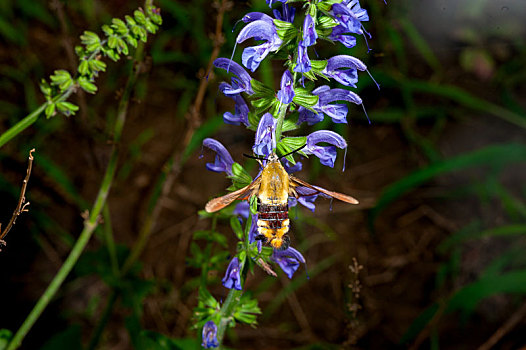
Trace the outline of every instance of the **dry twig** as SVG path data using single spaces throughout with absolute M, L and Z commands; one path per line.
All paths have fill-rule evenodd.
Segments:
M 6 245 L 6 243 L 3 239 L 11 229 L 16 222 L 17 217 L 22 213 L 28 211 L 27 207 L 30 203 L 24 201 L 26 200 L 25 195 L 26 190 L 29 179 L 31 173 L 33 160 L 34 159 L 32 154 L 36 149 L 32 149 L 29 153 L 28 167 L 27 168 L 26 177 L 24 178 L 19 198 L 17 206 L 6 228 L 2 232 L 0 223 L 0 245 Z

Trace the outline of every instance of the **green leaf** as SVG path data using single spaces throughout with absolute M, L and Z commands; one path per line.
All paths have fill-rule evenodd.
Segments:
M 109 48 L 114 49 L 117 47 L 118 43 L 118 37 L 115 35 L 110 35 L 108 39 L 108 46 Z
M 236 189 L 239 189 L 246 186 L 252 182 L 252 178 L 248 172 L 238 163 L 234 162 L 232 166 L 232 175 L 229 175 L 228 178 L 232 179 Z
M 238 239 L 241 240 L 243 239 L 243 230 L 240 222 L 237 216 L 232 216 L 230 219 L 230 225 L 233 231 Z
M 198 299 L 199 303 L 203 305 L 212 309 L 220 309 L 220 305 L 219 303 L 206 288 L 200 286 L 198 294 Z
M 262 98 L 260 97 L 269 98 L 274 98 L 275 92 L 275 91 L 262 83 L 255 79 L 251 79 L 251 86 L 255 94 L 251 95 L 251 98 Z
M 282 46 L 286 45 L 289 42 L 294 39 L 299 35 L 299 31 L 289 22 L 283 21 L 276 19 L 274 19 L 274 23 L 276 27 L 278 36 L 283 42 Z
M 79 108 L 79 107 L 72 103 L 65 101 L 61 101 L 63 102 L 57 102 L 56 104 L 56 108 L 62 113 L 67 116 L 74 115 L 77 110 L 78 112 Z
M 131 27 L 132 26 L 137 25 L 137 21 L 136 23 L 135 19 L 128 15 L 125 15 L 125 19 L 127 26 Z
M 111 27 L 115 30 L 115 32 L 121 35 L 126 34 L 128 31 L 128 27 L 127 27 L 125 22 L 118 18 L 113 18 Z
M 84 31 L 84 32 L 80 37 L 81 41 L 84 46 L 86 46 L 86 50 L 90 53 L 100 48 L 101 46 L 101 41 L 97 34 L 90 31 Z
M 154 34 L 156 33 L 158 29 L 157 25 L 156 25 L 149 20 L 147 20 L 145 24 L 145 28 L 149 33 Z
M 73 80 L 69 72 L 64 70 L 56 70 L 53 75 L 50 76 L 51 81 L 51 85 L 58 86 L 61 91 L 65 90 L 73 85 Z
M 417 337 L 423 329 L 424 329 L 434 316 L 439 309 L 439 303 L 434 303 L 429 307 L 424 310 L 411 324 L 407 331 L 405 332 L 400 341 L 400 344 L 404 345 L 410 342 Z
M 45 109 L 45 114 L 48 119 L 56 114 L 56 108 L 54 103 L 48 103 Z
M 100 60 L 96 59 L 91 59 L 93 60 L 89 60 L 88 63 L 90 67 L 91 70 L 96 74 L 100 71 L 104 72 L 105 71 L 107 66 L 106 63 Z
M 90 72 L 90 68 L 89 64 L 87 60 L 82 59 L 78 67 L 78 72 L 82 75 L 88 75 Z
M 505 293 L 523 294 L 526 293 L 526 270 L 516 270 L 497 276 L 485 277 L 462 288 L 454 294 L 447 304 L 446 308 L 446 312 L 452 312 L 461 309 L 466 316 L 472 313 L 480 301 L 488 297 L 496 294 Z
M 373 227 L 374 222 L 380 212 L 384 210 L 389 204 L 405 193 L 419 186 L 437 176 L 451 172 L 479 166 L 491 165 L 497 168 L 502 167 L 507 164 L 522 162 L 526 159 L 526 145 L 520 144 L 504 144 L 500 145 L 492 145 L 442 161 L 437 162 L 424 169 L 418 170 L 392 184 L 383 191 L 376 205 L 372 210 L 369 217 L 369 225 Z
M 46 98 L 51 96 L 52 92 L 52 89 L 48 82 L 44 79 L 42 79 L 40 85 L 39 84 L 41 92 L 43 93 Z
M 102 30 L 108 37 L 114 34 L 114 31 L 109 25 L 105 24 L 101 27 Z
M 146 21 L 146 17 L 144 13 L 145 12 L 143 12 L 139 10 L 135 10 L 134 13 L 134 17 L 137 22 L 138 23 L 144 25 Z
M 80 87 L 85 91 L 89 93 L 94 94 L 96 93 L 97 89 L 96 85 L 88 80 L 86 77 L 82 76 L 80 77 L 79 77 L 77 81 Z
M 6 348 L 13 335 L 11 331 L 7 329 L 0 329 L 0 350 L 2 350 Z
M 319 97 L 310 93 L 310 91 L 304 88 L 300 87 L 296 87 L 294 90 L 295 94 L 293 101 L 297 104 L 304 107 L 309 108 L 313 107 L 314 106 L 318 103 L 319 99 Z
M 39 350 L 61 350 L 78 349 L 82 349 L 81 336 L 81 325 L 72 325 L 64 330 L 57 333 L 50 338 Z

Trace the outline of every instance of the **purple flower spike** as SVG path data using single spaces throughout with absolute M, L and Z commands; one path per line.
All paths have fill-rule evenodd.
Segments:
M 283 104 L 290 104 L 292 101 L 295 95 L 293 88 L 293 77 L 290 71 L 286 70 L 282 76 L 281 83 L 281 89 L 277 94 L 278 100 Z
M 307 53 L 307 46 L 304 46 L 303 41 L 300 41 L 298 48 L 298 50 L 297 65 L 292 69 L 296 72 L 303 73 L 309 72 L 311 69 L 311 63 Z
M 280 11 L 276 9 L 273 10 L 273 13 L 276 19 L 283 21 L 285 21 L 291 23 L 294 21 L 295 13 L 295 8 L 289 5 L 283 3 L 282 8 L 282 13 L 280 13 Z
M 263 20 L 257 20 L 250 23 L 241 30 L 237 38 L 236 42 L 241 43 L 250 38 L 254 38 L 256 40 L 263 40 L 266 42 L 260 45 L 245 48 L 242 55 L 242 61 L 245 66 L 253 72 L 257 69 L 261 61 L 267 56 L 269 52 L 273 52 L 278 50 L 282 43 L 282 41 L 277 34 L 276 28 L 274 24 L 262 19 Z
M 338 134 L 332 131 L 324 130 L 319 130 L 321 131 L 316 131 L 307 136 L 307 144 L 303 151 L 307 154 L 312 154 L 319 158 L 321 163 L 327 166 L 334 167 L 334 163 L 336 158 L 336 147 L 343 149 L 347 147 L 346 141 Z M 323 142 L 328 143 L 335 146 L 318 146 L 317 144 Z
M 206 163 L 206 168 L 211 171 L 218 172 L 225 172 L 229 175 L 233 175 L 232 172 L 233 159 L 227 149 L 218 141 L 214 139 L 210 138 L 203 139 L 203 146 L 204 146 L 216 152 L 215 163 Z
M 300 264 L 306 262 L 304 258 L 301 253 L 292 247 L 288 247 L 287 249 L 283 250 L 274 250 L 271 259 L 278 264 L 283 271 L 290 279 L 298 268 Z
M 353 56 L 345 55 L 340 55 L 330 58 L 327 62 L 327 66 L 322 73 L 329 77 L 334 79 L 343 85 L 356 87 L 356 82 L 358 81 L 358 77 L 357 70 L 364 71 L 367 69 L 366 65 L 361 61 Z M 346 70 L 341 70 L 341 68 L 351 68 Z
M 222 279 L 222 283 L 224 287 L 231 289 L 233 288 L 237 290 L 241 290 L 240 271 L 239 261 L 237 257 L 234 257 L 231 261 L 227 268 L 224 278 Z
M 217 327 L 213 321 L 208 321 L 204 326 L 202 332 L 202 342 L 201 346 L 206 349 L 215 348 L 219 347 L 219 343 L 217 339 Z
M 262 117 L 259 123 L 253 148 L 254 153 L 263 156 L 267 156 L 271 154 L 276 147 L 276 141 L 274 137 L 274 132 L 277 122 L 277 120 L 269 113 L 265 113 Z
M 303 26 L 303 45 L 306 47 L 312 46 L 312 45 L 316 44 L 316 40 L 318 37 L 318 35 L 315 29 L 315 23 L 313 18 L 308 14 L 307 14 L 304 21 Z
M 236 62 L 226 58 L 219 58 L 214 61 L 214 67 L 223 69 L 233 73 L 236 77 L 232 77 L 232 83 L 230 88 L 226 88 L 221 91 L 226 95 L 238 94 L 242 92 L 245 92 L 250 95 L 254 93 L 251 86 L 251 82 L 252 78 L 246 70 Z

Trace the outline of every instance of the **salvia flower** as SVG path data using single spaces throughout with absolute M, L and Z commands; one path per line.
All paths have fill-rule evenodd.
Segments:
M 235 215 L 240 216 L 245 219 L 247 219 L 250 212 L 250 206 L 248 202 L 246 201 L 241 201 L 236 205 L 234 210 L 233 213 Z
M 283 104 L 287 104 L 291 103 L 295 95 L 293 88 L 293 79 L 292 74 L 287 69 L 282 76 L 281 81 L 281 90 L 278 91 L 277 96 L 279 101 Z
M 342 33 L 346 33 L 363 34 L 362 26 L 361 22 L 370 20 L 368 16 L 367 11 L 361 8 L 358 0 L 345 0 L 341 3 L 337 3 L 333 5 L 331 9 L 331 13 L 340 24 L 337 26 Z
M 215 348 L 219 347 L 219 343 L 217 339 L 217 327 L 213 321 L 207 321 L 203 327 L 202 334 L 202 342 L 201 346 L 206 349 Z
M 263 20 L 269 23 L 269 24 L 273 24 L 273 18 L 268 15 L 264 13 L 258 12 L 250 12 L 245 15 L 241 20 L 245 23 L 250 23 L 259 20 Z
M 312 68 L 310 60 L 307 53 L 307 46 L 305 46 L 303 41 L 300 41 L 299 45 L 298 46 L 298 54 L 297 58 L 296 65 L 293 69 L 295 72 L 304 73 L 309 72 Z
M 276 142 L 274 136 L 274 132 L 277 122 L 277 120 L 269 113 L 265 113 L 262 117 L 259 123 L 256 133 L 255 142 L 253 148 L 254 153 L 263 156 L 269 156 L 276 147 Z
M 286 0 L 266 0 L 266 3 L 270 6 L 268 7 L 272 7 L 272 4 L 277 1 L 278 2 L 285 3 L 288 1 Z
M 300 264 L 306 262 L 304 258 L 301 253 L 292 247 L 288 247 L 287 249 L 283 250 L 274 250 L 271 259 L 278 264 L 283 271 L 290 279 L 298 268 Z
M 234 257 L 229 264 L 226 271 L 224 278 L 222 279 L 222 283 L 226 288 L 240 290 L 242 289 L 241 284 L 240 270 L 239 259 L 236 257 Z
M 346 55 L 338 55 L 328 59 L 326 68 L 321 72 L 329 77 L 334 79 L 340 83 L 347 86 L 352 86 L 356 88 L 356 84 L 358 80 L 357 70 L 363 71 L 367 70 L 366 65 L 360 60 L 352 56 Z M 341 69 L 343 68 L 350 68 L 348 69 Z
M 312 45 L 316 44 L 316 40 L 318 37 L 318 35 L 315 29 L 315 24 L 314 20 L 310 14 L 307 14 L 304 20 L 303 27 L 303 45 L 306 47 L 312 46 Z
M 321 163 L 327 166 L 334 167 L 334 163 L 336 158 L 336 147 L 342 149 L 347 148 L 347 144 L 344 138 L 338 134 L 332 131 L 324 130 L 320 130 L 312 133 L 307 136 L 307 140 L 306 147 L 302 150 L 307 154 L 312 154 L 319 158 Z M 328 143 L 334 146 L 319 146 L 318 143 Z
M 214 139 L 210 138 L 206 138 L 203 142 L 203 146 L 204 146 L 216 152 L 216 155 L 214 163 L 207 163 L 206 168 L 211 171 L 218 172 L 225 172 L 229 175 L 233 175 L 232 172 L 233 159 L 227 149 L 218 141 Z
M 249 112 L 249 108 L 241 94 L 229 94 L 225 93 L 225 95 L 233 99 L 235 103 L 235 111 L 233 115 L 231 112 L 225 112 L 223 115 L 223 119 L 226 124 L 238 125 L 243 124 L 249 126 L 248 116 Z M 230 85 L 224 82 L 220 84 L 219 89 L 223 92 L 230 89 Z
M 356 39 L 355 37 L 351 35 L 347 35 L 347 31 L 343 26 L 339 25 L 335 27 L 334 27 L 329 37 L 330 40 L 337 41 L 341 42 L 344 46 L 348 48 L 352 48 L 356 46 Z
M 225 86 L 221 91 L 226 95 L 231 95 L 238 94 L 244 92 L 250 95 L 253 94 L 251 83 L 252 78 L 246 70 L 236 62 L 226 58 L 217 58 L 214 62 L 214 66 L 225 70 L 228 72 L 232 72 L 234 75 L 231 80 L 231 85 L 226 84 L 230 87 L 229 88 Z
M 291 23 L 294 21 L 295 13 L 295 8 L 289 5 L 283 3 L 282 8 L 282 12 L 276 9 L 273 10 L 273 13 L 276 19 L 283 21 L 285 21 Z
M 242 55 L 242 64 L 253 72 L 257 69 L 261 61 L 271 52 L 277 51 L 283 42 L 279 37 L 274 23 L 265 19 L 262 19 L 251 22 L 241 30 L 236 40 L 237 43 L 241 43 L 250 38 L 254 38 L 256 40 L 261 40 L 265 41 L 263 44 L 256 46 L 245 48 Z
M 362 104 L 362 99 L 355 93 L 351 91 L 343 89 L 331 89 L 325 85 L 317 88 L 312 93 L 319 96 L 319 100 L 317 104 L 311 108 L 316 112 L 314 112 L 302 107 L 299 108 L 299 114 L 298 125 L 305 121 L 310 125 L 312 125 L 323 120 L 323 114 L 327 115 L 332 119 L 334 123 L 348 123 L 346 118 L 348 111 L 347 105 L 341 104 L 332 104 L 332 102 L 339 101 L 345 101 L 352 102 L 356 104 Z

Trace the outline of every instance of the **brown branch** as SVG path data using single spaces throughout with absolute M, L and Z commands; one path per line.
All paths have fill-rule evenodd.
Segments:
M 36 149 L 32 149 L 29 153 L 28 168 L 27 166 L 26 176 L 23 181 L 23 182 L 18 202 L 17 206 L 6 228 L 2 232 L 0 223 L 0 246 L 3 244 L 5 247 L 6 243 L 3 239 L 11 229 L 16 222 L 17 217 L 22 213 L 28 211 L 27 207 L 30 203 L 28 202 L 26 203 L 25 193 L 30 176 L 32 168 L 33 159 L 34 159 L 32 154 Z
M 177 147 L 174 151 L 168 162 L 171 166 L 167 174 L 158 199 L 150 215 L 146 220 L 142 227 L 137 241 L 123 267 L 123 272 L 126 272 L 136 259 L 138 259 L 144 248 L 155 227 L 160 214 L 163 208 L 164 203 L 168 197 L 173 186 L 182 169 L 182 165 L 184 161 L 183 153 L 189 144 L 196 130 L 201 124 L 201 119 L 200 112 L 208 84 L 208 80 L 205 74 L 201 79 L 196 97 L 193 104 L 189 109 L 185 116 L 188 122 L 185 133 L 182 139 L 182 152 Z M 224 41 L 222 30 L 224 13 L 232 7 L 233 3 L 229 0 L 217 0 L 212 4 L 217 10 L 215 33 L 213 35 L 214 41 L 214 45 L 210 59 L 207 66 L 206 72 L 210 72 L 214 61 L 219 54 L 220 49 Z
M 507 321 L 482 345 L 477 350 L 490 350 L 493 346 L 497 344 L 497 342 L 514 328 L 518 324 L 526 317 L 526 303 L 524 303 L 517 311 L 513 313 Z

